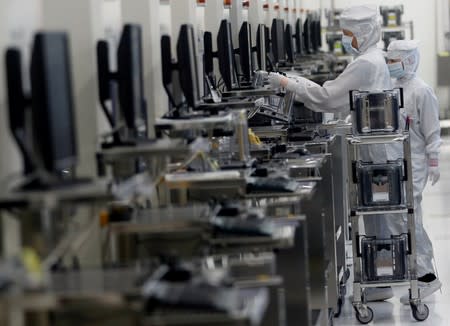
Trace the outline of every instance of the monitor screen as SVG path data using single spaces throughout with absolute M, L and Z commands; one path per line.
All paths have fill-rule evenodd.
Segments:
M 28 140 L 26 126 L 26 110 L 29 106 L 29 104 L 23 90 L 22 69 L 22 58 L 20 50 L 13 48 L 7 50 L 5 58 L 6 67 L 7 89 L 8 93 L 9 123 L 10 130 L 22 154 L 24 175 L 27 175 L 33 172 L 33 165 L 30 158 L 30 154 L 27 149 L 28 147 Z
M 141 134 L 140 130 L 146 130 L 146 116 L 147 116 L 144 92 L 143 79 L 142 37 L 141 27 L 137 25 L 128 24 L 124 26 L 118 49 L 118 72 L 117 76 L 119 88 L 119 99 L 121 110 L 128 128 L 133 133 L 132 137 L 137 137 Z M 142 132 L 146 135 L 146 131 Z
M 310 28 L 311 34 L 311 40 L 312 52 L 316 53 L 319 49 L 321 46 L 321 31 L 320 20 L 316 19 L 315 19 L 311 21 L 311 30 Z
M 171 47 L 171 37 L 167 35 L 163 35 L 161 38 L 161 53 L 162 75 L 163 85 L 169 100 L 171 107 L 171 111 L 179 107 L 182 100 L 180 94 L 175 94 L 173 89 L 179 89 L 179 83 L 178 78 L 179 74 L 175 75 L 178 77 L 173 76 L 176 69 L 176 64 L 173 60 L 172 52 Z
M 195 108 L 201 100 L 198 73 L 197 54 L 195 43 L 194 26 L 187 24 L 183 24 L 180 29 L 177 45 L 177 55 L 181 89 L 183 92 L 189 107 Z
M 289 24 L 286 25 L 285 34 L 285 47 L 287 58 L 287 62 L 292 64 L 294 61 L 295 54 L 294 53 L 294 40 L 292 30 L 292 26 Z
M 317 20 L 318 24 L 317 22 L 317 27 L 316 31 L 318 40 L 318 44 L 319 48 L 322 47 L 322 27 L 320 17 Z
M 213 44 L 212 37 L 212 33 L 210 32 L 205 32 L 204 35 L 204 59 L 203 57 L 204 65 L 204 69 L 205 75 L 209 77 L 211 82 L 214 74 L 214 64 L 213 66 L 214 59 Z
M 163 83 L 164 87 L 169 87 L 172 83 L 172 74 L 173 68 L 172 63 L 171 40 L 170 36 L 164 34 L 161 38 L 161 53 L 162 71 L 162 75 Z
M 303 44 L 305 51 L 305 53 L 312 53 L 311 34 L 311 27 L 312 29 L 311 22 L 311 18 L 310 16 L 305 20 L 303 28 Z
M 270 66 L 269 58 L 271 57 L 271 48 L 270 43 L 269 28 L 263 24 L 259 24 L 257 31 L 257 38 L 256 43 L 257 55 L 258 65 L 260 70 L 268 70 L 267 63 Z
M 7 76 L 8 96 L 9 116 L 10 128 L 13 134 L 18 130 L 25 130 L 25 114 L 26 102 L 23 89 L 22 70 L 21 62 L 22 58 L 20 50 L 11 48 L 7 50 L 5 58 Z
M 239 35 L 239 52 L 241 68 L 243 76 L 245 80 L 250 81 L 252 74 L 252 48 L 251 27 L 248 22 L 244 22 L 240 30 Z
M 107 41 L 102 40 L 97 43 L 97 59 L 98 81 L 98 91 L 100 103 L 111 128 L 115 128 L 116 124 L 114 112 L 113 110 L 115 106 L 113 105 L 111 110 L 107 105 L 107 101 L 112 100 L 111 80 L 112 73 L 111 75 L 110 66 L 109 45 Z
M 285 40 L 285 36 L 284 21 L 281 19 L 273 19 L 272 23 L 271 32 L 272 52 L 274 63 L 283 63 L 286 61 Z
M 227 90 L 231 90 L 238 86 L 236 73 L 234 53 L 233 43 L 232 42 L 231 27 L 230 23 L 226 20 L 221 20 L 219 31 L 217 37 L 217 43 L 219 64 L 219 68 L 222 78 Z
M 303 44 L 303 24 L 301 18 L 297 19 L 295 27 L 295 44 L 296 50 L 295 48 L 296 53 L 300 55 L 305 53 L 303 52 L 305 52 Z
M 31 66 L 32 112 L 32 122 L 35 154 L 38 162 L 42 163 L 46 171 L 53 172 L 60 172 L 65 169 L 69 169 L 75 166 L 77 158 L 76 133 L 75 127 L 70 62 L 69 57 L 68 36 L 64 33 L 38 33 L 35 37 L 32 53 Z

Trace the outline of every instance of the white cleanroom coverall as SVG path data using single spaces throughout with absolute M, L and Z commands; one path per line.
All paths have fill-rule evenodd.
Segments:
M 428 176 L 433 184 L 439 179 L 439 173 L 438 162 L 441 142 L 439 116 L 439 104 L 432 88 L 416 75 L 420 59 L 418 48 L 418 41 L 394 41 L 388 46 L 387 60 L 400 60 L 403 70 L 402 74 L 396 74 L 398 78 L 394 80 L 395 87 L 403 88 L 405 113 L 411 119 L 410 126 L 411 151 L 416 227 L 417 259 L 417 273 L 419 277 L 429 273 L 434 273 L 434 269 L 432 264 L 433 252 L 432 244 L 428 235 L 423 227 L 421 201 L 422 203 L 422 193 L 426 185 Z M 392 224 L 389 231 L 400 233 L 403 229 L 401 225 Z

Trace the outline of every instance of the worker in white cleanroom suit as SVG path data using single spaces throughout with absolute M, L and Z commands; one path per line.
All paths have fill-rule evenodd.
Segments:
M 289 91 L 295 92 L 297 99 L 304 103 L 306 107 L 314 111 L 335 113 L 340 112 L 349 113 L 349 90 L 362 90 L 371 91 L 391 89 L 392 85 L 390 77 L 382 51 L 375 46 L 381 39 L 381 29 L 378 12 L 375 6 L 355 6 L 343 11 L 340 17 L 340 25 L 343 31 L 342 43 L 348 53 L 352 54 L 355 58 L 337 78 L 326 82 L 321 86 L 305 78 L 296 76 L 285 76 L 275 73 L 268 74 L 268 80 L 272 87 L 283 87 Z
M 422 210 L 421 206 L 422 194 L 428 178 L 433 186 L 440 178 L 439 165 L 439 157 L 441 141 L 440 134 L 439 111 L 438 101 L 431 87 L 416 75 L 420 59 L 417 41 L 398 40 L 390 43 L 387 54 L 388 67 L 394 82 L 395 87 L 403 88 L 405 113 L 410 119 L 410 131 L 411 151 L 416 228 L 417 258 L 417 269 L 421 298 L 427 297 L 440 288 L 441 283 L 435 274 L 432 262 L 433 256 L 433 249 L 432 244 L 423 226 L 422 219 Z M 390 228 L 393 233 L 401 233 L 403 227 L 393 224 Z M 401 300 L 404 304 L 409 304 L 409 295 L 403 295 Z
M 348 8 L 343 11 L 340 17 L 340 26 L 343 31 L 342 43 L 348 53 L 353 55 L 354 59 L 337 78 L 326 82 L 321 86 L 305 78 L 291 75 L 284 76 L 276 73 L 265 73 L 272 88 L 284 87 L 287 91 L 295 92 L 297 100 L 304 103 L 306 107 L 314 111 L 350 114 L 349 90 L 379 91 L 392 89 L 392 83 L 383 52 L 376 46 L 381 38 L 381 32 L 380 17 L 376 6 L 361 5 Z M 361 151 L 364 160 L 371 161 L 375 163 L 386 163 L 387 159 L 392 159 L 391 152 L 397 156 L 397 148 L 391 148 L 387 145 L 363 145 Z M 364 219 L 366 235 L 374 235 L 380 238 L 390 238 L 385 220 L 393 217 L 386 215 L 375 217 L 371 216 Z M 385 300 L 393 297 L 392 287 L 381 287 L 379 288 L 366 288 L 364 293 L 366 301 Z

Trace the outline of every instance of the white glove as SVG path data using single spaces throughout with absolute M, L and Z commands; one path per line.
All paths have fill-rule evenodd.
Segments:
M 270 86 L 270 88 L 277 89 L 281 88 L 282 86 L 282 81 L 287 78 L 278 73 L 268 73 L 267 78 L 267 80 Z
M 267 72 L 263 70 L 259 70 L 255 72 L 254 78 L 261 79 L 266 79 L 268 75 L 268 72 Z
M 437 183 L 440 177 L 439 163 L 438 156 L 436 155 L 430 155 L 428 159 L 428 170 L 429 180 L 433 186 Z

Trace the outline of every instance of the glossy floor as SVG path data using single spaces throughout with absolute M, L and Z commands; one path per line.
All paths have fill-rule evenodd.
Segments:
M 434 245 L 434 250 L 439 276 L 443 284 L 442 293 L 438 292 L 424 300 L 430 310 L 430 316 L 426 321 L 419 323 L 414 320 L 412 316 L 410 307 L 400 304 L 399 299 L 401 295 L 407 291 L 407 287 L 394 289 L 395 297 L 385 302 L 375 303 L 371 303 L 370 306 L 374 311 L 374 319 L 371 325 L 389 326 L 399 325 L 445 326 L 450 325 L 450 215 L 449 211 L 450 205 L 450 138 L 445 138 L 442 148 L 440 161 L 441 167 L 441 179 L 434 187 L 428 186 L 424 193 L 423 207 L 424 217 L 424 224 Z M 349 298 L 351 294 L 351 283 L 348 287 L 348 292 L 346 301 L 344 305 L 342 314 L 339 318 L 335 319 L 335 325 L 360 325 L 356 319 Z

